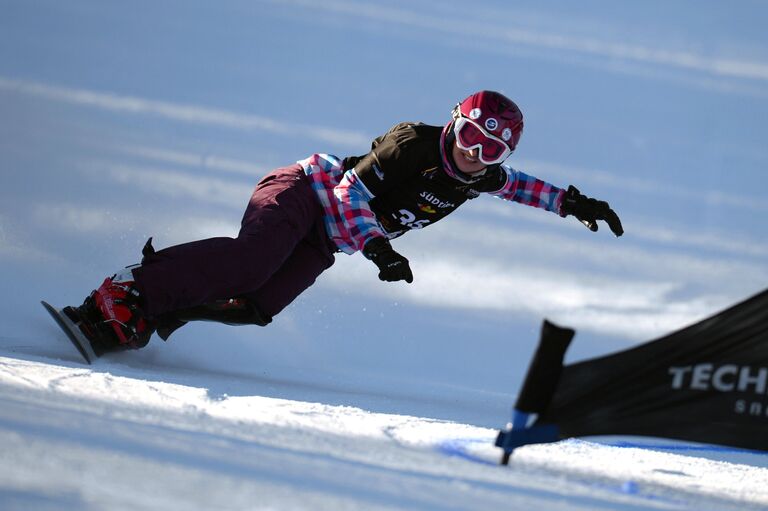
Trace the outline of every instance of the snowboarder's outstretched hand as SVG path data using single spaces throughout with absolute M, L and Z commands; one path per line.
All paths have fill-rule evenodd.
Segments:
M 395 281 L 404 280 L 408 283 L 413 283 L 413 275 L 407 259 L 403 256 L 394 250 L 389 242 L 386 238 L 377 237 L 366 242 L 362 252 L 365 257 L 373 262 L 379 269 L 379 280 L 393 282 Z
M 592 231 L 596 232 L 598 228 L 597 220 L 602 220 L 606 222 L 613 233 L 618 237 L 624 233 L 621 222 L 617 214 L 612 210 L 607 202 L 583 196 L 575 186 L 570 185 L 563 199 L 561 207 L 561 212 L 562 216 L 573 215 Z

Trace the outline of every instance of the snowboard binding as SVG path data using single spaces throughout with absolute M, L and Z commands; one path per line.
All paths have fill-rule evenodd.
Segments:
M 89 295 L 79 307 L 65 307 L 62 311 L 80 330 L 91 344 L 97 357 L 108 352 L 142 348 L 147 345 L 155 327 L 142 313 L 138 301 L 138 294 L 132 286 L 133 282 L 122 280 L 117 275 L 106 279 L 100 287 Z

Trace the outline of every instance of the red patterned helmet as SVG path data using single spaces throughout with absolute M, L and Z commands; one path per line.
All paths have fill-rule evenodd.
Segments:
M 457 145 L 462 149 L 467 150 L 478 148 L 480 153 L 479 157 L 482 162 L 490 165 L 500 163 L 510 155 L 517 145 L 523 130 L 523 115 L 515 103 L 500 93 L 492 91 L 480 91 L 468 97 L 455 107 L 453 111 L 453 129 Z

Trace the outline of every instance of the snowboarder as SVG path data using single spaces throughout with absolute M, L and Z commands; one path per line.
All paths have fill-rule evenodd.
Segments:
M 593 231 L 598 231 L 598 220 L 605 221 L 616 237 L 624 234 L 619 217 L 605 202 L 586 197 L 571 185 L 566 191 L 501 163 L 513 153 L 523 131 L 523 115 L 515 103 L 500 93 L 481 90 L 454 107 L 451 120 L 443 127 L 411 122 L 400 123 L 373 141 L 370 153 L 341 159 L 328 154 L 315 154 L 295 164 L 272 171 L 258 183 L 244 213 L 237 238 L 220 237 L 191 242 L 155 251 L 150 239 L 144 247 L 141 263 L 110 276 L 77 307 L 66 307 L 64 311 L 90 340 L 96 354 L 145 346 L 155 331 L 164 340 L 176 329 L 192 320 L 209 320 L 232 324 L 266 325 L 334 263 L 335 252 L 350 254 L 359 251 L 377 267 L 381 281 L 414 281 L 409 261 L 394 249 L 389 241 L 409 231 L 430 226 L 482 193 L 551 211 L 563 217 L 573 215 Z

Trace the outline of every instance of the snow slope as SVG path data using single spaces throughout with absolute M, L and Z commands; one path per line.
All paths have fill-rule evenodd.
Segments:
M 4 509 L 528 509 L 759 509 L 768 506 L 767 468 L 635 448 L 614 447 L 579 441 L 519 449 L 509 469 L 496 466 L 499 453 L 492 446 L 495 430 L 414 416 L 370 412 L 360 408 L 265 396 L 274 382 L 231 380 L 236 388 L 250 387 L 254 395 L 222 395 L 209 390 L 232 377 L 155 367 L 131 368 L 116 362 L 100 362 L 91 369 L 75 363 L 0 356 L 0 432 L 3 467 L 0 496 Z M 764 456 L 744 454 L 741 461 L 765 462 Z
M 496 467 L 495 430 L 505 423 L 545 318 L 578 329 L 568 362 L 627 348 L 706 316 L 768 287 L 767 199 L 768 4 L 744 0 L 735 7 L 714 0 L 650 1 L 640 3 L 488 0 L 467 5 L 457 0 L 326 0 L 186 0 L 110 2 L 99 0 L 0 0 L 0 477 L 0 509 L 177 509 L 327 508 L 472 509 L 766 509 L 766 455 L 650 439 L 596 439 L 522 448 L 508 468 Z M 267 172 L 316 152 L 364 154 L 373 138 L 401 120 L 445 124 L 452 105 L 475 90 L 500 89 L 518 102 L 526 116 L 526 131 L 510 164 L 541 178 L 609 201 L 621 216 L 627 234 L 618 240 L 603 230 L 593 235 L 574 220 L 483 197 L 472 201 L 446 221 L 393 242 L 412 263 L 415 283 L 385 285 L 363 257 L 339 255 L 336 265 L 267 328 L 192 324 L 138 352 L 107 356 L 92 367 L 83 366 L 38 302 L 76 304 L 107 275 L 138 260 L 142 244 L 151 235 L 157 248 L 204 237 L 234 235 L 253 185 Z

